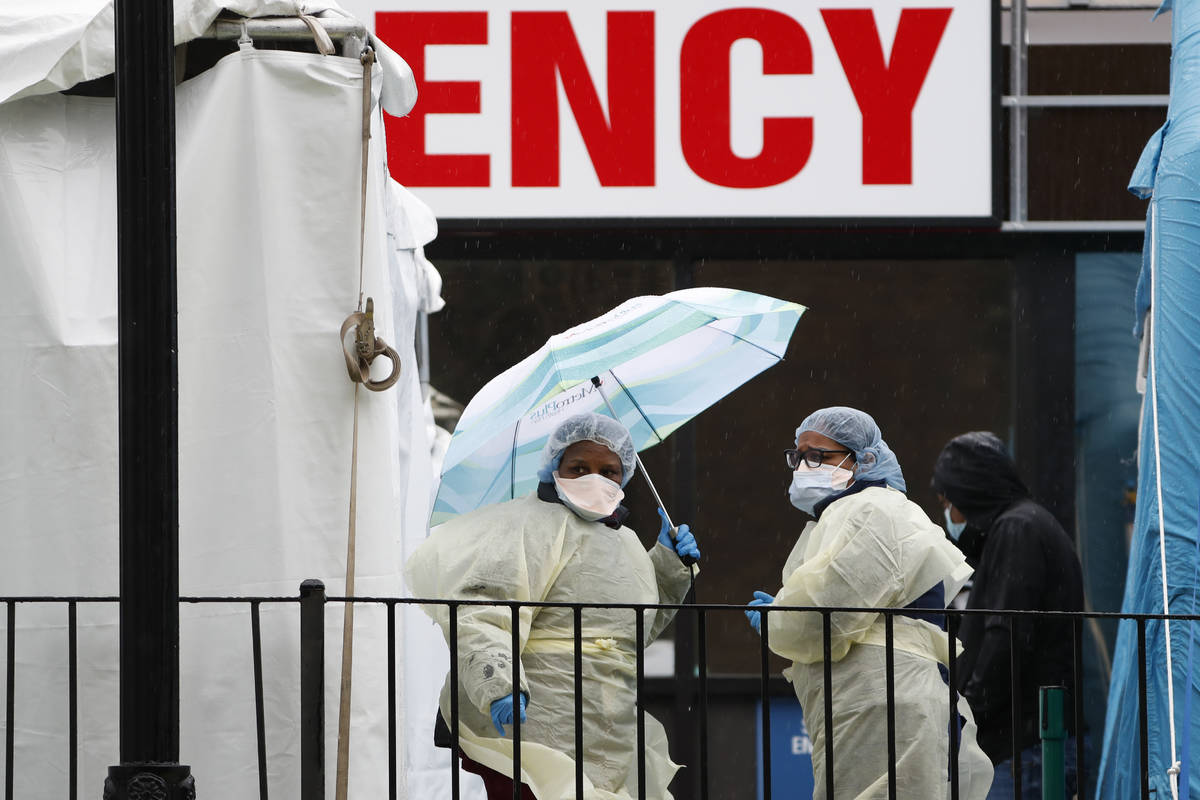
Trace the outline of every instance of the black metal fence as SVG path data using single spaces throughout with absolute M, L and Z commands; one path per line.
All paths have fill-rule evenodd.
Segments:
M 634 614 L 634 642 L 644 642 L 644 610 L 672 609 L 678 613 L 675 624 L 694 624 L 697 644 L 695 669 L 696 763 L 686 765 L 697 771 L 699 800 L 709 800 L 709 715 L 710 681 L 727 681 L 728 677 L 709 675 L 707 625 L 712 614 L 741 614 L 746 607 L 720 604 L 654 605 L 429 600 L 391 597 L 328 597 L 320 580 L 305 580 L 297 597 L 183 597 L 182 604 L 244 604 L 250 613 L 259 792 L 260 800 L 268 798 L 261 617 L 263 604 L 295 604 L 299 606 L 300 726 L 301 800 L 322 800 L 325 796 L 325 611 L 328 603 L 351 603 L 382 606 L 386 609 L 389 798 L 399 797 L 396 656 L 397 606 L 438 605 L 448 608 L 450 642 L 457 642 L 460 609 L 469 606 L 505 607 L 511 614 L 511 647 L 519 651 L 519 611 L 532 607 L 570 608 L 574 624 L 574 752 L 587 753 L 583 727 L 583 611 L 590 609 L 625 609 Z M 761 700 L 761 775 L 771 776 L 770 699 L 777 679 L 771 677 L 769 629 L 765 615 L 797 611 L 822 615 L 824 655 L 825 797 L 837 798 L 833 767 L 835 759 L 853 757 L 836 749 L 832 701 L 831 616 L 842 611 L 871 611 L 884 615 L 885 626 L 888 774 L 889 798 L 897 797 L 894 650 L 894 617 L 904 609 L 801 608 L 771 606 L 758 608 L 763 614 L 756 699 Z M 14 746 L 18 607 L 33 604 L 63 604 L 67 611 L 68 707 L 66 760 L 70 800 L 78 798 L 79 675 L 76 614 L 81 604 L 117 604 L 117 597 L 1 597 L 6 616 L 5 773 L 4 800 L 14 800 Z M 1182 615 L 1043 612 L 1003 612 L 1010 622 L 1011 652 L 1017 653 L 1017 629 L 1039 617 L 1068 618 L 1073 631 L 1074 683 L 1072 714 L 1077 734 L 1084 732 L 1083 661 L 1083 628 L 1088 619 L 1113 618 L 1135 623 L 1139 658 L 1139 743 L 1142 797 L 1149 800 L 1146 624 L 1148 620 L 1200 621 L 1200 616 Z M 454 800 L 460 798 L 458 647 L 449 648 L 450 747 L 446 758 Z M 648 696 L 644 646 L 636 648 L 636 752 L 639 760 L 637 798 L 645 800 L 645 707 Z M 959 736 L 956 725 L 949 730 L 951 798 L 959 798 L 958 764 Z M 946 699 L 950 715 L 958 712 L 956 648 L 950 648 Z M 1082 735 L 1075 735 L 1079 797 L 1085 797 L 1086 754 Z M 521 725 L 519 717 L 512 722 L 513 777 L 521 775 Z M 973 614 L 997 615 L 991 611 L 946 609 L 948 632 L 954 638 L 963 617 Z M 1023 697 L 1020 663 L 1014 655 L 1010 669 L 1012 698 Z M 1022 750 L 1019 703 L 1013 703 L 1013 754 Z M 584 759 L 576 759 L 576 797 L 584 797 Z M 1019 757 L 1012 760 L 1018 799 L 1021 783 Z M 762 798 L 771 800 L 772 788 L 769 777 L 762 782 Z M 521 661 L 513 658 L 513 685 L 519 685 Z M 514 799 L 519 800 L 520 779 L 514 781 Z M 203 776 L 197 776 L 202 793 Z

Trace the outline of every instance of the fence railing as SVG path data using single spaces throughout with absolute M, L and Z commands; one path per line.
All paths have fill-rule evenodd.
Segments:
M 345 602 L 381 606 L 386 609 L 389 798 L 399 793 L 397 709 L 396 606 L 444 606 L 448 611 L 450 745 L 447 759 L 453 800 L 460 798 L 459 685 L 459 624 L 462 609 L 474 606 L 506 607 L 510 615 L 510 648 L 520 652 L 520 611 L 529 608 L 570 609 L 573 623 L 575 753 L 587 753 L 583 725 L 583 614 L 590 610 L 628 610 L 632 616 L 630 631 L 635 644 L 636 751 L 638 762 L 637 798 L 645 800 L 645 719 L 647 694 L 645 668 L 645 611 L 672 610 L 678 614 L 675 624 L 694 624 L 697 640 L 694 682 L 698 763 L 689 764 L 699 775 L 698 797 L 705 800 L 709 797 L 709 714 L 710 680 L 728 684 L 730 676 L 710 676 L 707 628 L 712 614 L 743 613 L 745 606 L 721 604 L 661 604 L 513 602 L 375 597 L 329 597 L 322 582 L 308 579 L 295 597 L 184 597 L 182 604 L 239 604 L 249 609 L 255 712 L 259 797 L 268 798 L 261 608 L 264 604 L 297 604 L 299 612 L 300 800 L 322 800 L 325 796 L 326 606 Z M 737 682 L 746 688 L 745 699 L 761 701 L 761 776 L 771 776 L 771 696 L 775 695 L 771 666 L 769 615 L 798 612 L 821 615 L 823 637 L 825 797 L 837 798 L 833 767 L 837 759 L 853 757 L 838 750 L 834 736 L 833 677 L 831 619 L 840 612 L 874 612 L 883 616 L 885 628 L 888 780 L 890 798 L 897 797 L 896 752 L 895 615 L 908 615 L 905 609 L 808 608 L 763 606 L 758 675 Z M 1200 616 L 1187 615 L 945 610 L 948 634 L 955 638 L 963 618 L 980 613 L 1009 619 L 1011 653 L 1019 652 L 1018 634 L 1022 627 L 1050 617 L 1071 620 L 1074 686 L 1070 712 L 1077 735 L 1084 731 L 1083 662 L 1083 627 L 1089 619 L 1126 619 L 1136 626 L 1139 684 L 1139 745 L 1142 797 L 1149 800 L 1146 625 L 1149 620 L 1200 621 Z M 79 674 L 77 633 L 80 604 L 117 604 L 117 597 L 0 597 L 6 616 L 5 774 L 4 800 L 14 799 L 14 749 L 18 607 L 33 604 L 63 604 L 67 611 L 68 703 L 66 769 L 71 800 L 78 798 Z M 960 744 L 957 726 L 948 726 L 951 798 L 959 798 L 958 753 Z M 954 647 L 949 650 L 946 698 L 949 720 L 956 715 L 958 658 Z M 522 728 L 518 715 L 512 724 L 514 797 L 519 800 Z M 1083 735 L 1075 736 L 1079 797 L 1085 796 L 1086 756 Z M 1020 702 L 1013 702 L 1013 754 L 1022 750 Z M 1011 662 L 1011 698 L 1025 695 L 1019 660 Z M 584 759 L 576 758 L 576 797 L 584 795 Z M 1013 778 L 1020 798 L 1021 758 L 1012 758 Z M 520 685 L 521 659 L 513 658 L 513 686 Z M 770 777 L 762 782 L 762 799 L 772 800 Z

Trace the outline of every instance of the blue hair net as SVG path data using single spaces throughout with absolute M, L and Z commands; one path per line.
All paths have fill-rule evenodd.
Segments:
M 797 439 L 803 432 L 812 431 L 825 435 L 854 452 L 857 465 L 855 479 L 863 481 L 884 480 L 888 485 L 901 491 L 906 491 L 906 486 L 899 463 L 894 454 L 883 439 L 879 428 L 871 416 L 857 409 L 839 406 L 821 409 L 810 414 L 795 431 Z
M 588 412 L 572 416 L 561 423 L 549 437 L 542 452 L 542 465 L 538 472 L 538 479 L 543 482 L 553 481 L 552 473 L 559 467 L 563 453 L 570 445 L 580 441 L 591 441 L 606 447 L 613 451 L 621 460 L 623 472 L 621 486 L 625 487 L 632 478 L 636 469 L 636 454 L 631 435 L 622 423 L 610 417 Z

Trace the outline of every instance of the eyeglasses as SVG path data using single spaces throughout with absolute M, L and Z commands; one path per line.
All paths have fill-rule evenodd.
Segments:
M 788 467 L 793 470 L 797 469 L 802 461 L 810 467 L 815 468 L 820 467 L 824 462 L 825 456 L 833 454 L 849 455 L 853 452 L 849 450 L 828 450 L 816 448 L 812 448 L 804 451 L 793 449 L 784 450 Z

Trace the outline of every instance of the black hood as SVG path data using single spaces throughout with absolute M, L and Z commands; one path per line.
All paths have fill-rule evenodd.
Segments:
M 943 448 L 935 464 L 932 485 L 935 490 L 945 496 L 966 518 L 969 524 L 980 531 L 986 532 L 997 515 L 1017 500 L 1028 497 L 1030 493 L 1018 474 L 1016 468 L 1003 443 L 995 434 L 988 432 L 969 432 L 954 438 Z

